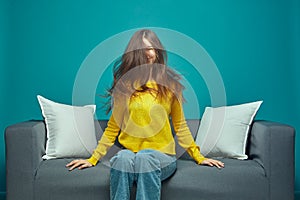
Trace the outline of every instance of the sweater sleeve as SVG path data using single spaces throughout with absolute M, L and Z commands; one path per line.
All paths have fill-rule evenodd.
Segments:
M 119 133 L 120 129 L 119 125 L 116 122 L 113 116 L 112 114 L 108 122 L 107 127 L 104 132 L 101 138 L 98 142 L 98 144 L 92 155 L 89 159 L 87 159 L 94 167 L 102 157 L 106 155 L 107 152 L 110 148 L 114 144 L 117 137 Z
M 178 139 L 178 141 L 179 145 L 183 147 L 194 160 L 199 164 L 200 164 L 206 159 L 200 152 L 200 147 L 196 145 L 196 144 L 188 126 L 187 125 L 183 111 L 182 105 L 177 98 L 174 98 L 173 103 L 172 101 L 171 111 L 170 115 L 171 115 L 174 130 Z

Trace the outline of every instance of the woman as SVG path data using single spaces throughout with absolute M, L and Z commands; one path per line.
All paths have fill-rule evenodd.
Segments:
M 130 192 L 134 181 L 137 185 L 136 199 L 149 199 L 151 200 L 160 199 L 161 182 L 172 175 L 176 169 L 175 144 L 171 129 L 170 117 L 179 143 L 198 164 L 213 166 L 220 168 L 224 167 L 224 163 L 217 160 L 205 158 L 200 152 L 200 148 L 196 145 L 185 120 L 182 108 L 183 99 L 182 94 L 183 87 L 180 82 L 180 76 L 166 65 L 167 59 L 166 53 L 160 41 L 154 32 L 144 29 L 136 32 L 132 37 L 120 61 L 115 64 L 114 69 L 114 81 L 109 93 L 110 100 L 108 106 L 108 113 L 111 109 L 112 114 L 109 120 L 108 125 L 99 141 L 98 145 L 89 159 L 75 160 L 66 165 L 71 170 L 76 168 L 82 169 L 95 166 L 113 144 L 118 137 L 119 143 L 124 147 L 110 160 L 111 166 L 110 183 L 111 199 L 130 199 Z

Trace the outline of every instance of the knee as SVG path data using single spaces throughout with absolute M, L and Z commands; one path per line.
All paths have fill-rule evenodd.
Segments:
M 119 152 L 113 157 L 112 157 L 110 161 L 111 167 L 115 169 L 120 171 L 133 172 L 134 162 L 134 160 L 135 154 L 129 150 L 123 150 Z
M 122 150 L 120 151 L 116 154 L 117 156 L 118 157 L 122 159 L 133 159 L 135 157 L 135 153 L 129 150 L 125 149 L 126 150 Z
M 135 160 L 136 158 L 136 162 L 149 161 L 153 159 L 154 158 L 153 154 L 154 150 L 149 149 L 145 149 L 143 150 L 142 150 L 137 153 L 136 152 Z
M 152 172 L 153 171 L 160 170 L 160 164 L 159 160 L 155 158 L 155 156 L 152 152 L 151 150 L 143 150 L 139 152 L 138 152 L 135 157 L 135 171 L 138 173 Z

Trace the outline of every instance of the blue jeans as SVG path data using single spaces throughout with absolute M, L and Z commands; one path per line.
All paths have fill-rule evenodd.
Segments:
M 129 200 L 132 187 L 135 181 L 137 185 L 136 198 L 138 200 L 160 200 L 161 190 L 161 182 L 172 175 L 176 170 L 176 157 L 168 155 L 158 151 L 149 149 L 145 149 L 135 153 L 129 150 L 122 150 L 118 152 L 115 156 L 111 158 L 110 162 L 111 166 L 110 181 L 110 200 Z

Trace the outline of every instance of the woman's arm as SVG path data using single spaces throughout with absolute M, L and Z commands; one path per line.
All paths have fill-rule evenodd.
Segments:
M 108 122 L 107 127 L 98 143 L 98 144 L 92 155 L 89 159 L 82 159 L 74 160 L 66 165 L 69 169 L 70 170 L 72 170 L 76 168 L 81 169 L 83 169 L 89 167 L 95 166 L 102 157 L 106 155 L 107 152 L 114 143 L 119 133 L 120 129 L 120 127 L 115 120 L 113 116 L 112 114 Z
M 196 144 L 188 126 L 187 125 L 181 103 L 177 98 L 173 98 L 173 100 L 171 108 L 171 113 L 170 113 L 174 130 L 177 136 L 179 145 L 183 147 L 188 153 L 198 164 L 202 164 L 211 166 L 215 166 L 219 168 L 224 167 L 224 163 L 221 162 L 217 160 L 205 158 L 200 152 L 200 147 L 196 145 Z
M 88 160 L 94 167 L 102 157 L 106 155 L 107 152 L 114 143 L 119 133 L 120 129 L 120 127 L 115 120 L 113 116 L 112 114 L 108 122 L 107 127 L 104 132 L 101 138 L 98 143 L 98 145 L 94 151 L 92 155 Z

